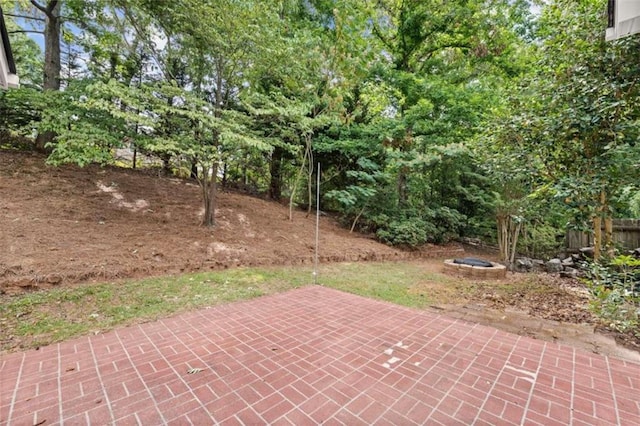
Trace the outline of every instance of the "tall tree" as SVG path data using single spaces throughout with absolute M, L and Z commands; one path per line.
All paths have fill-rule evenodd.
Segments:
M 579 2 L 555 0 L 546 5 L 541 15 L 539 39 L 540 58 L 532 76 L 528 78 L 517 96 L 504 125 L 495 126 L 499 135 L 512 135 L 503 139 L 498 137 L 494 146 L 516 152 L 519 157 L 526 160 L 539 180 L 539 187 L 551 189 L 546 192 L 562 200 L 571 212 L 575 222 L 589 222 L 594 236 L 597 258 L 603 245 L 611 247 L 611 219 L 615 214 L 612 203 L 626 183 L 637 179 L 638 175 L 636 165 L 639 153 L 635 145 L 639 135 L 637 121 L 640 117 L 640 110 L 636 101 L 640 93 L 640 38 L 631 37 L 612 43 L 605 42 L 603 29 L 607 25 L 602 13 L 607 3 L 601 0 Z

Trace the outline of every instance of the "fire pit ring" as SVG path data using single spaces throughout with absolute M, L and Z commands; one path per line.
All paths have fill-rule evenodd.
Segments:
M 449 273 L 458 274 L 466 277 L 470 277 L 482 279 L 501 279 L 506 277 L 506 267 L 498 263 L 476 258 L 466 258 L 462 259 L 448 259 L 444 261 L 444 271 Z

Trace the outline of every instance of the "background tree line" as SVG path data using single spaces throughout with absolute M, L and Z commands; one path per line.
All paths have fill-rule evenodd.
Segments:
M 49 163 L 115 164 L 114 149 L 126 147 L 154 158 L 166 173 L 180 173 L 198 180 L 205 208 L 204 225 L 214 225 L 215 195 L 219 185 L 247 189 L 279 201 L 310 208 L 313 202 L 315 164 L 322 163 L 322 207 L 336 213 L 350 229 L 373 233 L 386 243 L 411 246 L 469 236 L 498 243 L 507 261 L 516 250 L 537 256 L 556 250 L 566 226 L 592 229 L 599 244 L 611 239 L 599 229 L 613 217 L 638 216 L 638 90 L 640 44 L 637 36 L 605 44 L 606 0 L 554 0 L 543 2 L 523 0 L 188 0 L 178 1 L 118 0 L 0 0 L 8 22 L 22 88 L 0 94 L 0 145 L 46 151 Z M 41 32 L 45 52 L 24 31 Z

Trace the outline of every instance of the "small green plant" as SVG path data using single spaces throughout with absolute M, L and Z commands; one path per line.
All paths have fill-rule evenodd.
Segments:
M 592 298 L 590 305 L 594 313 L 600 317 L 609 328 L 623 332 L 632 332 L 640 336 L 640 260 L 628 255 L 620 255 L 605 263 L 589 263 L 587 270 L 587 282 L 591 290 Z

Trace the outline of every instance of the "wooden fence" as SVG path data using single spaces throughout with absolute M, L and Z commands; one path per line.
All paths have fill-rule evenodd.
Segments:
M 633 250 L 640 247 L 640 219 L 613 219 L 613 240 L 616 247 L 625 250 Z M 578 251 L 581 247 L 589 247 L 593 245 L 593 235 L 589 233 L 572 230 L 566 232 L 566 245 L 567 251 L 572 252 Z

